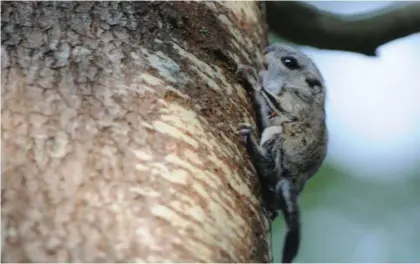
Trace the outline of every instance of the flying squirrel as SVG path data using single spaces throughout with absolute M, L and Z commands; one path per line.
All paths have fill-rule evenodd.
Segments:
M 270 197 L 269 206 L 276 211 L 280 209 L 283 213 L 287 228 L 284 244 L 282 262 L 291 263 L 298 254 L 301 237 L 301 229 L 298 198 L 306 183 L 318 170 L 326 157 L 328 136 L 325 120 L 325 100 L 326 94 L 324 80 L 318 68 L 310 58 L 298 50 L 282 44 L 272 44 L 265 49 L 265 68 L 257 74 L 255 68 L 243 65 L 238 65 L 238 72 L 252 87 L 250 94 L 256 105 L 255 111 L 260 120 L 261 132 L 259 143 L 252 134 L 254 127 L 248 123 L 239 124 L 238 129 L 248 153 L 265 189 L 269 189 Z

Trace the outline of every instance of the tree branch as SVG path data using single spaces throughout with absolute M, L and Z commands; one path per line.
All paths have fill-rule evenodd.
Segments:
M 298 44 L 314 46 L 318 48 L 327 49 L 349 51 L 360 53 L 370 56 L 376 56 L 376 50 L 379 46 L 395 39 L 401 38 L 420 31 L 420 3 L 411 3 L 403 5 L 394 6 L 367 14 L 361 15 L 349 15 L 345 16 L 323 11 L 302 2 L 282 1 L 275 2 L 267 1 L 267 17 L 269 28 L 275 33 Z

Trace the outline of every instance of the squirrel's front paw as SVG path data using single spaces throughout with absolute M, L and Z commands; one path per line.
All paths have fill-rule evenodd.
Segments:
M 241 135 L 243 142 L 247 142 L 248 139 L 251 135 L 254 129 L 254 128 L 251 124 L 247 123 L 239 123 L 238 126 L 237 130 L 240 135 Z

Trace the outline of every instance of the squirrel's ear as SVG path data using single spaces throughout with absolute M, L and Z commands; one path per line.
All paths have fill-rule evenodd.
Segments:
M 268 52 L 269 53 L 275 50 L 275 44 L 271 44 L 264 48 L 263 53 L 265 56 Z
M 265 59 L 262 61 L 262 65 L 265 71 L 266 70 L 268 69 L 268 61 L 269 60 Z

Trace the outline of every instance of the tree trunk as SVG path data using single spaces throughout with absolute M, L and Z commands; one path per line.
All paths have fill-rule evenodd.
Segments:
M 2 262 L 15 262 L 267 262 L 271 258 L 267 219 L 261 212 L 258 179 L 235 130 L 237 123 L 252 120 L 253 112 L 246 93 L 234 77 L 237 63 L 255 64 L 262 60 L 260 50 L 267 44 L 265 17 L 258 3 L 250 2 L 2 2 L 2 31 L 1 63 L 2 71 L 2 194 Z

